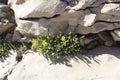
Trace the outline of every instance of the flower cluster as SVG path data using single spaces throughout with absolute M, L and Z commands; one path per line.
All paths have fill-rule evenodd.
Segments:
M 49 34 L 45 36 L 40 36 L 37 38 L 32 40 L 32 49 L 39 51 L 40 53 L 44 53 L 42 54 L 50 58 L 58 58 L 68 55 L 76 54 L 77 53 L 81 53 L 82 49 L 81 48 L 81 42 L 83 39 L 82 35 L 81 37 L 79 37 L 75 34 L 71 33 L 67 34 L 61 34 L 61 33 L 57 35 Z

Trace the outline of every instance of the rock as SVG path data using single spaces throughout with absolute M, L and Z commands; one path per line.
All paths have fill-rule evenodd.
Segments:
M 105 42 L 104 46 L 105 44 L 105 46 L 109 46 L 109 47 L 113 45 L 114 43 L 113 39 L 109 32 L 104 31 L 99 33 L 98 34 L 99 38 Z
M 91 4 L 92 6 L 92 2 L 93 3 L 97 0 L 79 0 L 78 4 L 72 7 L 71 9 L 76 10 L 85 9 L 85 8 L 90 6 Z
M 59 20 L 54 19 L 49 22 L 48 29 L 49 33 L 57 34 L 61 32 L 64 33 L 65 33 L 69 26 L 68 27 L 68 22 L 64 20 L 61 20 L 57 19 Z
M 15 11 L 16 17 L 21 18 L 33 18 L 48 17 L 53 17 L 55 15 L 63 13 L 66 7 L 66 3 L 59 0 L 48 0 L 50 1 L 46 0 L 35 0 L 37 1 L 31 0 L 13 0 L 15 1 L 9 0 L 8 3 L 10 6 L 11 4 L 11 8 Z
M 82 34 L 86 35 L 91 33 L 94 34 L 107 30 L 113 30 L 119 28 L 120 28 L 120 26 L 115 26 L 114 24 L 110 23 L 100 22 L 96 22 L 95 24 L 90 27 L 85 27 L 81 25 L 78 25 L 75 30 L 76 33 Z
M 84 21 L 84 26 L 87 27 L 92 26 L 94 23 L 96 19 L 94 18 L 96 18 L 96 14 L 89 14 L 85 16 Z
M 0 5 L 0 21 L 1 19 L 0 24 L 0 35 L 5 32 L 9 29 L 14 28 L 16 25 L 14 14 L 13 10 L 9 7 L 6 5 Z M 8 14 L 8 12 L 9 12 L 9 13 Z
M 42 19 L 40 20 L 37 21 L 39 22 L 35 21 L 31 21 L 23 20 L 19 20 L 18 23 L 17 31 L 18 31 L 23 35 L 31 37 L 37 36 L 41 34 L 43 35 L 47 33 L 46 25 L 45 27 L 44 25 L 49 21 Z M 41 23 L 41 24 L 40 25 L 40 23 Z
M 120 41 L 120 37 L 113 31 L 111 31 L 111 35 L 112 35 L 114 41 Z
M 7 6 L 8 0 L 0 0 L 0 3 L 6 4 Z
M 76 12 L 74 13 L 68 13 L 70 14 L 64 13 L 60 15 L 62 16 L 56 16 L 58 17 L 48 19 L 44 18 L 38 19 L 40 18 L 36 19 L 33 19 L 17 20 L 18 25 L 14 33 L 13 37 L 13 41 L 17 41 L 21 40 L 24 41 L 25 39 L 25 42 L 29 40 L 30 42 L 30 38 L 37 37 L 39 35 L 46 35 L 49 31 L 49 33 L 58 34 L 60 32 L 66 33 L 73 32 L 74 32 L 77 25 L 78 24 L 80 23 L 80 24 L 84 24 L 80 22 L 82 22 L 83 18 L 84 20 L 84 15 L 86 15 L 82 12 Z
M 99 41 L 100 40 L 98 36 L 96 35 L 87 35 L 89 36 L 85 36 L 85 38 L 83 42 L 80 44 L 86 49 L 90 49 L 94 48 L 98 45 L 100 44 Z
M 105 14 L 97 14 L 96 20 L 99 21 L 104 22 L 108 22 L 115 23 L 120 22 L 120 15 L 116 16 L 118 15 L 114 16 Z
M 88 52 L 87 56 L 79 55 L 72 59 L 73 58 L 69 59 L 68 63 L 66 60 L 64 63 L 52 64 L 51 65 L 51 61 L 47 61 L 44 57 L 39 55 L 40 54 L 29 52 L 28 54 L 24 55 L 22 61 L 18 63 L 12 72 L 8 77 L 8 80 L 43 80 L 78 80 L 119 80 L 120 78 L 120 62 L 119 55 L 120 57 L 119 51 L 120 53 L 120 48 L 118 47 L 110 47 L 98 46 L 100 47 L 96 47 L 96 48 L 89 51 Z M 62 60 L 58 60 L 58 62 L 64 61 Z M 69 65 L 64 64 L 65 62 Z
M 13 41 L 18 41 L 22 39 L 22 38 L 25 39 L 26 37 L 31 38 L 35 37 L 39 35 L 46 35 L 48 32 L 47 23 L 48 25 L 48 20 L 42 19 L 38 20 L 17 20 L 18 25 L 14 33 L 13 37 Z
M 120 29 L 115 29 L 114 32 L 116 35 L 120 37 Z
M 100 22 L 98 22 L 94 24 L 93 27 L 97 33 L 102 31 L 109 30 L 113 30 L 119 28 L 120 28 L 120 26 L 114 26 L 114 24 L 110 23 Z
M 5 78 L 9 75 L 10 75 L 12 71 L 15 67 L 17 63 L 16 59 L 17 53 L 15 53 L 12 51 L 10 52 L 13 54 L 8 54 L 8 57 L 4 58 L 6 59 L 1 59 L 0 57 L 0 80 L 7 80 Z
M 108 0 L 105 2 L 111 2 L 115 3 L 116 2 L 117 3 L 118 2 L 119 4 L 120 0 Z
M 111 34 L 115 42 L 116 41 L 120 41 L 120 29 L 116 29 L 112 31 L 111 30 Z
M 101 11 L 101 13 L 105 14 L 114 15 L 119 15 L 120 11 L 120 4 L 111 3 L 109 4 L 105 4 Z

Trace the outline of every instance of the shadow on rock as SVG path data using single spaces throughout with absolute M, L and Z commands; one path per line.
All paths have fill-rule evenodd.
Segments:
M 78 63 L 83 62 L 90 67 L 92 66 L 90 65 L 94 63 L 101 64 L 101 60 L 98 58 L 97 57 L 104 55 L 110 55 L 115 57 L 119 59 L 120 59 L 120 53 L 119 55 L 120 51 L 120 47 L 109 47 L 103 46 L 99 46 L 94 48 L 90 50 L 88 50 L 84 53 L 86 54 L 78 54 L 73 56 L 69 56 L 55 60 L 52 60 L 52 63 L 49 65 L 63 64 L 69 67 L 72 67 L 71 60 L 72 60 Z

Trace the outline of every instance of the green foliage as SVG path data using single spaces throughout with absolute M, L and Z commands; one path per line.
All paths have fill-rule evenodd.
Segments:
M 11 48 L 8 46 L 8 42 L 2 39 L 0 41 L 0 57 L 2 57 L 6 55 L 6 52 Z
M 38 51 L 47 57 L 49 57 L 51 59 L 57 59 L 64 56 L 77 54 L 78 53 L 82 53 L 81 44 L 81 43 L 84 39 L 84 38 L 83 36 L 79 37 L 75 34 L 74 33 L 64 34 L 61 33 L 57 35 L 49 34 L 45 36 L 40 36 L 32 40 L 32 49 L 36 51 Z
M 20 58 L 22 57 L 22 53 L 26 50 L 27 50 L 26 44 L 25 46 L 23 42 L 21 42 L 17 43 L 19 42 L 15 43 L 16 42 L 13 43 L 9 41 L 7 41 L 3 39 L 1 39 L 0 42 L 0 58 L 3 57 L 5 57 L 8 53 L 7 52 L 12 49 L 13 51 L 14 49 L 17 53 L 17 57 Z

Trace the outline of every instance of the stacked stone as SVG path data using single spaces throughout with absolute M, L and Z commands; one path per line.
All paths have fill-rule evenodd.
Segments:
M 15 12 L 15 14 L 17 21 L 18 26 L 17 26 L 13 40 L 15 41 L 21 39 L 29 41 L 28 40 L 28 39 L 39 35 L 44 35 L 50 32 L 57 34 L 60 32 L 69 33 L 67 32 L 72 32 L 79 33 L 85 35 L 89 34 L 90 33 L 98 33 L 107 30 L 113 30 L 115 31 L 111 31 L 111 33 L 113 37 L 114 40 L 119 41 L 120 39 L 118 38 L 116 38 L 116 36 L 119 37 L 119 32 L 118 28 L 120 28 L 120 0 L 48 0 L 25 0 L 9 0 L 8 3 Z M 21 35 L 25 37 L 21 38 Z M 117 28 L 117 32 L 116 30 Z

